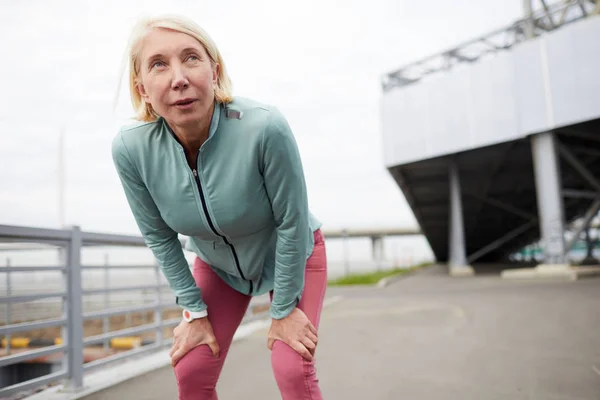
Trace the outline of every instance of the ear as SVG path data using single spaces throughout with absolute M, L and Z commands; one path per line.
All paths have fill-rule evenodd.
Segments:
M 142 98 L 146 103 L 149 103 L 149 97 L 147 93 L 143 84 L 139 83 L 136 86 L 136 88 L 138 92 Z
M 220 64 L 216 63 L 215 62 L 213 69 L 213 77 L 212 75 L 214 85 L 217 85 L 219 75 L 220 71 Z

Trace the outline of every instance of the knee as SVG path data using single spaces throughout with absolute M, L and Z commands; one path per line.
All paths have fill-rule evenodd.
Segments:
M 218 359 L 214 357 L 208 346 L 203 345 L 195 348 L 181 358 L 174 368 L 174 370 L 178 385 L 181 394 L 197 394 L 210 392 L 215 389 L 222 365 L 221 358 L 225 356 L 222 353 Z M 188 397 L 181 396 L 183 399 Z
M 280 387 L 294 387 L 298 386 L 303 387 L 306 381 L 310 381 L 315 374 L 314 363 L 306 360 L 291 348 L 287 345 L 281 342 L 276 342 L 273 347 L 271 358 L 271 362 L 275 379 Z

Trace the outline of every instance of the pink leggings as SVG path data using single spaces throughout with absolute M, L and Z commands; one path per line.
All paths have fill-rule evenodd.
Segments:
M 208 307 L 210 321 L 220 348 L 220 358 L 215 358 L 207 345 L 199 346 L 187 353 L 175 366 L 175 374 L 177 380 L 180 400 L 218 400 L 216 385 L 235 332 L 240 324 L 249 304 L 251 297 L 238 292 L 228 286 L 205 263 L 196 257 L 193 272 L 197 285 L 202 289 L 203 299 Z M 286 344 L 277 340 L 273 346 L 271 357 L 273 373 L 283 400 L 322 400 L 315 369 L 314 361 L 308 362 Z M 305 288 L 298 306 L 307 316 L 317 330 L 327 285 L 327 265 L 325 244 L 322 233 L 319 229 L 315 234 L 315 248 L 307 261 L 305 273 Z

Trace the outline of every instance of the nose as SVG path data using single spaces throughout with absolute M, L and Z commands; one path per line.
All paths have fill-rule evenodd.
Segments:
M 186 76 L 185 71 L 180 67 L 182 66 L 178 66 L 174 68 L 173 67 L 172 88 L 174 90 L 181 90 L 186 88 L 189 86 L 189 82 Z

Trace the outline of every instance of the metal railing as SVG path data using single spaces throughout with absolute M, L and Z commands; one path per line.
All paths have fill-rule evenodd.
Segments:
M 129 249 L 144 249 L 153 258 L 142 237 L 84 232 L 78 226 L 67 229 L 53 229 L 0 225 L 0 255 L 13 251 L 44 252 L 50 249 L 59 253 L 57 265 L 45 266 L 33 265 L 28 261 L 18 266 L 8 261 L 6 266 L 0 265 L 0 338 L 3 344 L 0 348 L 0 375 L 3 367 L 36 360 L 45 362 L 44 358 L 59 356 L 61 370 L 0 388 L 0 398 L 16 395 L 20 397 L 54 384 L 63 383 L 65 390 L 76 391 L 83 387 L 86 372 L 136 356 L 160 350 L 172 344 L 172 338 L 164 335 L 163 329 L 172 328 L 181 321 L 180 311 L 157 264 L 142 266 L 140 261 L 110 265 L 105 254 L 103 265 L 91 265 L 82 261 L 84 251 L 115 247 Z M 29 347 L 10 348 L 13 335 L 33 331 L 42 332 L 53 329 L 61 331 L 56 340 L 31 340 Z M 344 240 L 348 237 L 376 237 L 419 234 L 418 229 L 344 230 Z M 128 351 L 124 349 L 89 360 L 84 357 L 86 350 L 107 350 L 112 340 L 122 338 L 137 339 Z M 244 319 L 244 323 L 265 317 L 268 313 L 269 297 L 253 298 Z M 124 323 L 125 328 L 111 330 L 111 318 L 125 318 L 144 313 L 153 313 L 152 321 L 135 326 L 130 322 Z M 121 273 L 129 270 L 136 271 L 137 286 L 122 278 L 118 285 L 111 285 L 109 272 Z M 42 283 L 22 278 L 52 272 L 61 276 L 59 290 L 44 279 Z M 115 296 L 123 296 L 136 291 L 142 294 L 115 301 Z M 323 231 L 326 237 L 337 238 L 339 231 Z M 85 329 L 93 321 L 101 322 L 101 328 Z M 23 305 L 35 305 L 37 301 L 44 301 L 41 307 L 23 307 Z M 85 277 L 86 273 L 96 274 L 95 281 Z M 144 335 L 151 338 L 145 340 L 131 335 Z M 2 291 L 3 277 L 6 288 L 4 297 Z M 99 299 L 85 301 L 90 297 L 100 297 Z M 97 272 L 104 272 L 103 276 L 97 276 Z M 347 253 L 343 257 L 347 264 Z M 180 242 L 185 247 L 185 239 Z
M 66 389 L 75 391 L 83 387 L 84 372 L 130 357 L 162 349 L 171 343 L 172 339 L 163 337 L 163 329 L 175 327 L 182 318 L 163 319 L 163 311 L 170 308 L 176 309 L 175 302 L 161 302 L 161 291 L 169 286 L 162 281 L 158 265 L 109 266 L 86 266 L 81 263 L 82 248 L 93 246 L 118 246 L 146 248 L 142 237 L 82 232 L 79 227 L 60 230 L 0 225 L 0 242 L 25 243 L 35 243 L 54 246 L 60 252 L 61 266 L 0 266 L 0 280 L 5 274 L 6 296 L 0 297 L 0 307 L 6 308 L 6 324 L 0 327 L 0 337 L 4 336 L 2 353 L 0 353 L 0 368 L 46 357 L 58 355 L 61 360 L 61 369 L 39 377 L 0 388 L 0 398 L 28 391 L 63 381 Z M 103 288 L 85 289 L 82 273 L 89 270 L 110 270 L 131 268 L 154 270 L 156 283 L 149 285 L 109 287 L 107 279 Z M 153 303 L 131 306 L 107 308 L 84 313 L 84 296 L 123 292 L 128 291 L 149 291 L 154 298 Z M 13 274 L 48 272 L 53 271 L 62 274 L 64 286 L 63 290 L 51 290 L 35 293 L 17 294 L 13 292 L 14 282 L 10 279 Z M 44 300 L 60 298 L 62 306 L 61 317 L 13 323 L 11 319 L 11 310 L 15 304 Z M 154 339 L 150 343 L 85 362 L 84 349 L 103 343 L 105 349 L 110 339 L 154 332 Z M 55 342 L 39 348 L 11 349 L 11 336 L 16 333 L 50 328 L 61 328 L 61 335 Z M 108 318 L 144 312 L 154 312 L 153 322 L 118 330 L 108 331 Z M 84 337 L 84 323 L 91 320 L 103 320 L 103 333 Z
M 519 20 L 510 25 L 441 52 L 410 63 L 383 76 L 381 82 L 382 88 L 385 93 L 397 87 L 406 86 L 417 82 L 429 75 L 449 70 L 455 65 L 474 62 L 489 54 L 509 49 L 520 43 L 543 34 L 592 15 L 600 15 L 600 0 L 561 0 L 550 5 L 541 0 L 542 8 L 534 12 L 529 16 Z

